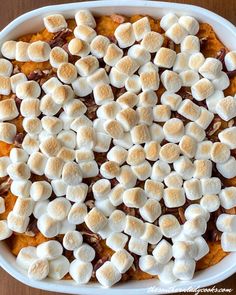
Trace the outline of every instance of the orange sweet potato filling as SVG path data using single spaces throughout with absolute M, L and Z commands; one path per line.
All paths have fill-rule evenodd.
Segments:
M 210 25 L 206 23 L 201 23 L 198 35 L 199 38 L 207 38 L 206 45 L 202 51 L 205 56 L 215 56 L 219 50 L 225 47 L 217 37 L 214 31 Z M 15 233 L 9 238 L 7 242 L 11 251 L 16 256 L 22 248 L 30 245 L 32 246 L 36 246 L 47 240 L 41 233 L 37 233 L 33 236 Z M 217 263 L 227 255 L 221 248 L 220 241 L 215 242 L 209 242 L 210 252 L 197 263 L 197 270 L 201 270 L 209 267 Z M 101 16 L 96 19 L 97 25 L 96 30 L 98 34 L 104 35 L 110 37 L 114 35 L 114 31 L 119 24 L 110 16 Z M 53 70 L 49 62 L 35 63 L 37 62 L 20 62 L 14 61 L 13 63 L 19 67 L 19 70 L 27 75 L 36 70 Z M 45 29 L 40 32 L 33 34 L 29 34 L 21 37 L 18 39 L 27 42 L 33 42 L 39 40 L 48 41 L 53 38 L 54 34 L 50 33 Z M 6 219 L 8 214 L 14 206 L 16 199 L 16 197 L 9 191 L 5 198 L 6 211 L 2 214 L 0 214 L 0 220 Z M 141 280 L 154 277 L 139 270 L 134 271 L 132 268 L 125 275 L 125 279 L 130 279 Z M 8 155 L 13 146 L 0 141 L 0 156 Z M 236 88 L 236 77 L 231 78 L 231 84 L 225 91 L 225 95 L 234 95 Z M 164 33 L 160 26 L 159 21 L 149 17 L 152 30 L 160 33 Z M 22 117 L 20 116 L 12 121 L 17 127 L 18 132 L 22 132 Z M 112 256 L 113 251 L 107 247 L 103 241 L 101 241 L 104 256 Z M 232 179 L 222 180 L 226 186 L 236 185 L 236 177 Z M 125 17 L 126 21 L 134 22 L 144 16 L 139 15 L 134 15 L 129 18 Z M 216 135 L 221 130 L 228 127 L 228 123 L 221 120 L 221 126 Z M 68 27 L 73 30 L 75 26 L 75 20 L 68 20 Z M 161 87 L 157 92 L 159 97 L 163 92 L 165 88 Z M 1 95 L 0 100 L 6 99 L 10 97 Z M 68 42 L 73 36 L 72 34 L 66 38 Z M 179 46 L 175 46 L 175 50 L 179 53 Z M 165 37 L 164 45 L 165 47 L 168 41 Z M 70 275 L 66 275 L 64 279 L 70 279 Z M 71 259 L 71 254 L 67 254 L 68 258 Z M 59 241 L 62 237 L 58 237 Z

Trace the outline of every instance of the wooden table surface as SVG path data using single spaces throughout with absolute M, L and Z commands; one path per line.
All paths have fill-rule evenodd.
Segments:
M 36 8 L 52 4 L 66 3 L 77 2 L 82 2 L 84 1 L 60 0 L 0 0 L 0 30 L 11 21 L 18 16 L 26 12 Z M 215 12 L 220 15 L 226 18 L 235 24 L 236 24 L 236 0 L 174 0 L 165 2 L 175 2 L 193 4 L 203 7 Z M 4 271 L 5 270 L 0 269 L 0 294 L 3 295 L 51 295 L 49 294 L 59 295 L 59 293 L 53 293 L 34 289 L 24 285 L 14 279 Z M 224 281 L 216 285 L 217 288 L 228 288 L 235 289 L 231 294 L 236 294 L 236 278 L 236 274 Z

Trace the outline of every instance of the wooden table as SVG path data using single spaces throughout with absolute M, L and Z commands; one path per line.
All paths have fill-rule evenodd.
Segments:
M 81 1 L 65 0 L 0 0 L 0 28 L 2 28 L 15 18 L 21 14 L 36 8 L 52 4 L 66 3 L 77 2 Z M 201 6 L 213 11 L 217 13 L 226 18 L 235 24 L 236 24 L 236 0 L 174 0 L 165 2 L 175 2 L 193 4 Z M 52 293 L 34 289 L 24 285 L 14 279 L 1 269 L 0 270 L 0 280 L 1 284 L 0 289 L 0 294 L 3 295 L 51 295 L 49 294 L 59 295 L 59 293 Z M 236 294 L 236 274 L 232 276 L 232 277 L 215 286 L 218 288 L 228 288 L 235 289 L 231 294 Z

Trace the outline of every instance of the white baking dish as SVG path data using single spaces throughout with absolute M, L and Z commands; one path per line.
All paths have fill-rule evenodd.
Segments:
M 39 31 L 43 26 L 43 16 L 53 13 L 62 13 L 66 18 L 73 17 L 76 11 L 83 8 L 87 8 L 97 15 L 102 15 L 114 13 L 119 13 L 124 15 L 143 14 L 147 14 L 156 17 L 160 17 L 168 12 L 173 12 L 179 15 L 191 15 L 197 18 L 201 22 L 206 22 L 212 25 L 218 36 L 227 47 L 232 50 L 236 50 L 236 29 L 231 23 L 214 13 L 202 8 L 190 5 L 186 5 L 171 3 L 144 1 L 132 1 L 114 0 L 112 1 L 107 1 L 85 2 L 50 6 L 31 11 L 19 17 L 12 22 L 4 29 L 0 33 L 0 46 L 5 40 L 14 39 L 25 34 Z M 178 281 L 170 285 L 166 285 L 160 282 L 156 279 L 140 281 L 134 281 L 118 284 L 110 289 L 106 289 L 95 283 L 80 286 L 71 281 L 56 281 L 48 279 L 43 281 L 33 281 L 28 279 L 27 274 L 16 266 L 15 259 L 3 241 L 0 244 L 0 265 L 13 277 L 27 285 L 37 288 L 52 291 L 74 294 L 107 294 L 112 295 L 124 293 L 126 295 L 140 294 L 141 295 L 149 293 L 154 294 L 172 293 L 191 288 L 197 288 L 215 284 L 227 278 L 236 272 L 236 253 L 231 253 L 216 265 L 205 270 L 196 273 L 193 280 L 189 281 Z

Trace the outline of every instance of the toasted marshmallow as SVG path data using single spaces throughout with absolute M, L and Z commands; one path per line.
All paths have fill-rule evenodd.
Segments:
M 82 172 L 83 178 L 88 178 L 97 176 L 99 172 L 98 166 L 96 161 L 92 160 L 93 161 L 88 161 L 80 163 L 79 166 Z
M 148 125 L 140 124 L 132 128 L 131 133 L 131 138 L 133 143 L 136 144 L 141 144 L 147 142 L 151 140 L 151 137 L 150 132 L 147 126 Z
M 96 134 L 96 144 L 94 148 L 92 149 L 96 152 L 107 152 L 109 149 L 111 143 L 111 139 L 110 135 L 104 134 L 106 133 L 99 132 L 97 133 Z
M 153 222 L 161 215 L 161 207 L 159 201 L 154 199 L 148 199 L 144 205 L 144 206 L 139 209 L 140 213 L 143 219 L 147 221 L 152 223 Z
M 104 124 L 104 129 L 107 134 L 113 138 L 120 139 L 118 138 L 122 138 L 124 131 L 122 125 L 118 121 L 114 120 L 107 120 Z
M 144 17 L 140 19 L 133 23 L 133 28 L 136 41 L 139 41 L 143 39 L 146 34 L 147 33 L 151 31 L 150 25 L 149 21 L 147 17 Z
M 111 161 L 113 161 L 119 164 L 120 165 L 122 165 L 126 160 L 127 156 L 127 152 L 123 147 L 116 145 L 115 146 L 110 149 L 110 150 L 107 154 L 107 159 Z
M 141 85 L 140 78 L 138 75 L 132 75 L 130 78 L 129 76 L 125 82 L 125 87 L 128 92 L 126 93 L 139 93 L 141 89 Z
M 95 143 L 95 136 L 94 129 L 91 127 L 85 126 L 81 126 L 77 131 L 77 146 L 80 148 L 92 149 L 94 147 Z
M 202 194 L 201 183 L 199 179 L 189 179 L 184 182 L 184 185 L 183 185 L 186 196 L 189 200 L 196 200 L 201 198 L 202 196 Z
M 174 64 L 176 56 L 176 52 L 173 50 L 163 47 L 161 47 L 157 52 L 154 59 L 154 64 L 155 64 L 159 67 L 167 68 L 171 68 Z
M 76 132 L 77 132 L 78 129 L 82 126 L 90 126 L 94 125 L 94 128 L 97 129 L 97 131 L 103 131 L 103 128 L 102 130 L 98 130 L 99 129 L 95 123 L 98 123 L 96 122 L 93 123 L 86 115 L 83 115 L 79 116 L 80 117 L 74 119 L 71 123 L 69 127 L 71 127 L 66 129 L 71 129 Z M 98 120 L 100 120 L 99 118 Z
M 224 232 L 231 233 L 231 232 L 235 233 L 236 223 L 236 219 L 235 215 L 227 214 L 220 214 L 217 219 L 216 222 L 216 226 L 219 231 Z
M 36 259 L 36 260 L 32 262 L 32 263 L 29 267 L 28 272 L 28 276 L 30 279 L 38 281 L 41 280 L 45 279 L 48 276 L 49 272 L 49 264 L 47 260 L 45 259 Z
M 179 146 L 173 143 L 168 143 L 161 146 L 159 154 L 160 160 L 161 160 L 168 163 L 172 163 L 178 159 L 179 158 L 180 150 Z
M 73 254 L 75 258 L 81 260 L 79 261 L 87 262 L 91 262 L 95 257 L 95 250 L 89 245 L 85 243 L 83 243 L 83 244 L 74 250 Z
M 137 165 L 141 163 L 145 160 L 145 153 L 143 147 L 140 145 L 133 145 L 128 151 L 126 162 L 130 165 Z
M 63 247 L 67 250 L 72 251 L 81 246 L 82 244 L 83 238 L 80 232 L 76 231 L 70 231 L 65 234 L 63 238 Z
M 37 224 L 38 228 L 43 235 L 48 238 L 51 238 L 57 236 L 59 232 L 60 228 L 60 226 L 58 222 L 54 219 L 48 215 L 46 214 L 44 214 L 38 218 Z
M 204 78 L 211 79 L 211 80 L 216 78 L 218 76 L 222 69 L 222 63 L 218 59 L 212 58 L 207 58 L 203 64 L 199 69 L 199 72 Z
M 184 29 L 185 28 L 178 23 L 174 23 L 166 32 L 165 35 L 170 39 L 176 44 L 180 44 L 184 39 L 187 36 L 188 32 Z
M 168 140 L 170 142 L 176 143 L 180 141 L 184 134 L 184 127 L 183 123 L 180 119 L 176 118 L 171 118 L 173 119 L 170 119 L 166 122 L 165 122 L 163 126 L 163 130 L 166 140 Z
M 15 161 L 14 160 L 14 154 L 15 154 L 18 152 L 13 150 L 15 149 L 13 148 L 10 153 L 10 156 L 12 153 L 12 157 L 11 155 L 10 158 L 6 156 L 4 156 L 0 157 L 0 177 L 4 177 L 7 176 L 7 170 L 8 166 L 11 164 L 11 160 L 13 162 L 18 162 L 19 161 Z M 20 160 L 19 162 L 23 162 L 21 158 L 18 160 Z M 13 157 L 13 161 L 12 160 Z
M 213 94 L 214 92 L 214 86 L 208 79 L 204 78 L 202 78 L 191 87 L 191 91 L 193 96 L 196 100 L 201 101 L 207 98 Z
M 157 262 L 158 263 L 163 264 L 167 264 L 170 260 L 172 257 L 172 249 L 171 245 L 164 239 L 160 241 L 154 249 L 152 253 Z
M 146 198 L 144 190 L 138 187 L 136 188 L 127 189 L 122 195 L 124 204 L 128 207 L 139 208 L 143 207 L 147 199 Z
M 147 196 L 152 199 L 157 199 L 155 200 L 160 201 L 163 196 L 164 189 L 164 185 L 160 182 L 154 181 L 149 179 L 145 181 L 144 189 Z
M 63 126 L 62 127 L 62 122 L 59 118 L 52 116 L 44 116 L 41 121 L 43 129 L 49 134 L 57 134 L 61 131 Z
M 62 170 L 62 179 L 66 184 L 74 186 L 79 184 L 82 180 L 82 172 L 80 169 L 79 165 L 73 162 L 67 162 L 64 166 Z
M 133 26 L 131 23 L 123 23 L 125 24 L 120 24 L 116 29 L 114 33 L 115 36 L 118 42 L 120 48 L 125 48 L 129 47 L 134 44 L 135 40 L 135 36 Z
M 129 56 L 134 59 L 135 59 L 137 63 L 141 66 L 149 62 L 151 58 L 151 56 L 149 52 L 140 45 L 138 44 L 136 44 L 129 48 L 128 52 L 128 56 Z
M 123 193 L 125 190 L 123 186 L 119 184 L 117 185 L 113 188 L 109 194 L 109 199 L 113 206 L 119 206 L 123 201 Z M 107 197 L 106 194 L 105 197 Z
M 28 134 L 26 134 L 22 143 L 22 148 L 29 154 L 31 154 L 39 151 L 39 143 L 37 136 L 32 136 Z
M 40 101 L 39 99 L 31 98 L 27 98 L 23 100 L 20 106 L 20 111 L 22 116 L 25 117 L 37 117 L 41 114 L 40 107 Z
M 113 250 L 116 251 L 120 250 L 124 248 L 128 240 L 128 236 L 122 233 L 113 233 L 107 238 L 106 243 L 106 245 Z
M 187 32 L 192 35 L 196 35 L 198 33 L 199 29 L 199 24 L 196 19 L 190 16 L 181 16 L 178 21 L 180 25 L 184 27 Z
M 218 136 L 221 142 L 228 145 L 230 149 L 235 149 L 236 147 L 236 127 L 230 127 L 225 129 L 218 134 Z
M 77 38 L 71 39 L 68 45 L 68 49 L 70 53 L 71 54 L 76 56 L 83 57 L 87 56 L 89 54 L 90 50 L 89 44 L 85 41 L 81 40 Z
M 49 261 L 49 272 L 48 277 L 55 280 L 60 280 L 68 273 L 70 264 L 68 259 L 64 256 L 59 256 L 58 258 L 54 259 L 51 261 Z
M 3 220 L 1 220 L 0 223 L 1 234 L 0 235 L 0 240 L 4 240 L 8 238 L 12 235 L 12 231 L 8 226 L 8 225 L 7 221 Z
M 10 77 L 13 69 L 13 66 L 11 62 L 6 59 L 2 58 L 0 58 L 0 76 Z
M 16 57 L 16 46 L 17 42 L 12 40 L 8 40 L 10 41 L 5 41 L 2 45 L 1 47 L 1 51 L 2 55 L 8 59 L 15 59 Z
M 106 37 L 102 35 L 97 35 L 92 41 L 90 45 L 90 47 L 92 55 L 93 55 L 98 58 L 103 58 L 105 55 L 108 47 L 110 43 L 110 40 Z
M 216 105 L 216 112 L 224 121 L 228 121 L 236 116 L 236 98 L 233 98 L 232 96 L 228 96 L 226 97 L 221 99 Z
M 179 174 L 175 172 L 172 172 L 164 178 L 164 182 L 167 187 L 170 188 L 181 188 L 183 183 L 183 179 L 182 178 Z
M 47 199 L 51 196 L 52 192 L 52 188 L 50 184 L 48 182 L 44 181 L 34 181 L 30 188 L 30 195 L 33 200 L 37 202 L 38 201 L 42 201 Z
M 75 27 L 74 32 L 75 37 L 89 43 L 96 37 L 96 32 L 92 27 L 82 24 L 80 24 Z
M 70 84 L 76 80 L 77 76 L 77 71 L 76 67 L 72 64 L 71 63 L 67 63 L 65 62 L 60 64 L 57 70 L 57 75 L 60 80 L 64 83 L 66 84 Z
M 121 277 L 121 274 L 113 263 L 109 261 L 106 261 L 96 272 L 96 278 L 98 279 L 99 283 L 105 287 L 110 287 L 119 281 L 120 281 Z M 122 258 L 123 260 L 123 257 Z
M 31 99 L 39 97 L 41 91 L 40 87 L 38 83 L 34 81 L 27 81 L 22 83 L 21 83 L 16 86 L 16 93 L 17 97 L 24 100 L 27 99 Z
M 62 130 L 57 136 L 57 137 L 61 142 L 61 144 L 68 148 L 73 149 L 75 148 L 76 144 L 76 135 L 73 131 L 69 130 L 68 131 L 66 130 Z
M 116 69 L 122 73 L 123 74 L 128 76 L 132 76 L 137 69 L 138 69 L 139 65 L 137 61 L 133 58 L 129 56 L 124 56 L 126 57 L 123 57 L 118 61 L 116 65 Z
M 23 73 L 19 73 L 17 74 L 16 74 L 10 77 L 10 81 L 11 87 L 12 92 L 15 93 L 16 91 L 16 89 L 17 85 L 18 85 L 27 81 L 27 78 L 25 74 Z
M 205 218 L 201 216 L 199 216 L 194 218 L 193 218 L 186 221 L 183 226 L 184 233 L 191 238 L 195 238 L 204 234 L 206 230 L 206 226 L 207 227 Z
M 135 175 L 132 171 L 130 167 L 131 166 L 125 165 L 121 167 L 120 170 L 119 176 L 117 176 L 117 180 L 126 188 L 133 188 L 135 186 L 137 179 Z
M 134 174 L 137 176 L 138 180 L 142 180 L 141 181 L 145 180 L 150 177 L 152 169 L 150 163 L 148 161 L 144 161 L 143 163 L 133 166 L 131 168 Z
M 163 235 L 168 238 L 171 238 L 179 233 L 181 229 L 180 225 L 178 221 L 175 216 L 170 214 L 165 214 L 167 215 L 162 215 L 159 219 L 159 223 L 160 229 Z
M 16 263 L 23 269 L 26 270 L 28 270 L 30 266 L 34 261 L 38 259 L 38 258 L 36 254 L 36 247 L 28 246 L 23 248 L 22 248 L 18 254 L 16 259 Z
M 161 161 L 163 160 L 159 160 L 155 162 L 152 168 L 152 170 L 151 179 L 157 181 L 163 181 L 165 177 L 169 174 L 171 170 L 169 165 L 165 162 Z
M 53 180 L 52 179 L 51 184 L 53 191 L 57 197 L 66 195 L 66 192 L 67 186 L 64 182 L 64 181 L 60 179 L 55 179 L 57 180 Z
M 43 18 L 44 24 L 44 25 L 48 31 L 49 32 L 55 33 L 60 31 L 66 28 L 67 28 L 67 23 L 63 15 L 59 14 L 51 14 L 53 15 L 49 15 Z
M 14 119 L 19 115 L 19 113 L 17 109 L 16 104 L 14 100 L 15 99 L 7 99 L 0 102 L 0 120 L 2 121 L 6 121 Z
M 111 260 L 111 261 L 116 267 L 120 273 L 124 273 L 132 266 L 134 259 L 132 255 L 127 251 L 124 249 L 120 249 L 112 255 Z
M 42 127 L 41 120 L 37 118 L 24 118 L 22 124 L 25 131 L 29 134 L 33 136 L 37 135 L 42 131 Z
M 31 154 L 28 160 L 28 163 L 27 163 L 30 169 L 34 174 L 39 175 L 43 175 L 45 170 L 47 159 L 47 157 L 39 152 L 35 152 Z
M 113 86 L 117 88 L 121 88 L 125 86 L 125 81 L 127 80 L 128 76 L 125 74 L 121 72 L 114 67 L 112 67 L 109 75 L 110 83 Z
M 126 132 L 127 131 L 128 131 L 138 123 L 138 115 L 135 110 L 134 110 L 129 107 L 127 108 L 126 108 L 117 113 L 116 119 L 118 120 Z
M 76 67 L 80 76 L 88 76 L 90 75 L 99 68 L 99 63 L 96 57 L 89 55 L 90 56 L 83 57 L 78 60 L 75 64 Z
M 236 247 L 236 234 L 234 233 L 230 233 L 224 232 L 221 237 L 221 246 L 223 250 L 224 251 L 226 252 L 230 252 L 235 251 Z
M 195 139 L 188 135 L 184 135 L 181 140 L 179 144 L 180 149 L 182 154 L 187 157 L 189 158 L 193 158 L 195 156 L 197 147 L 197 141 Z
M 213 143 L 210 141 L 202 141 L 197 144 L 197 148 L 195 156 L 196 159 L 210 159 L 210 156 L 211 150 Z
M 211 160 L 216 163 L 223 163 L 227 161 L 229 159 L 230 155 L 230 150 L 226 144 L 218 142 L 214 142 L 211 149 Z
M 110 66 L 115 66 L 116 63 L 121 59 L 123 55 L 123 51 L 115 44 L 113 43 L 111 44 L 107 43 L 109 44 L 106 48 L 105 54 L 103 54 L 104 60 L 105 63 Z
M 124 230 L 125 233 L 131 236 L 136 238 L 140 238 L 143 234 L 145 229 L 144 223 L 139 219 L 135 217 L 128 215 L 126 218 L 126 222 Z
M 159 87 L 159 77 L 158 73 L 154 71 L 149 71 L 151 72 L 144 72 L 140 74 L 140 80 L 141 86 L 143 91 L 150 90 L 154 90 L 154 91 L 158 89 Z
M 130 132 L 124 132 L 123 137 L 119 139 L 113 139 L 113 144 L 116 145 L 120 146 L 126 149 L 132 148 L 131 147 L 133 144 L 131 137 Z
M 69 162 L 74 160 L 75 158 L 75 154 L 74 150 L 64 147 L 62 147 L 59 151 L 57 155 L 57 157 L 61 159 L 65 162 Z
M 97 232 L 105 227 L 107 223 L 107 219 L 101 211 L 95 207 L 86 215 L 85 220 L 85 222 L 89 229 L 94 232 L 96 233 Z
M 157 105 L 153 107 L 153 120 L 157 122 L 165 122 L 169 120 L 171 115 L 171 110 L 169 106 L 167 105 Z
M 89 84 L 87 80 L 87 78 L 83 77 L 79 77 L 74 81 L 72 82 L 72 86 L 74 91 L 77 96 L 84 97 L 91 93 L 92 91 L 92 89 Z
M 220 102 L 224 97 L 224 95 L 223 91 L 217 90 L 213 93 L 213 94 L 206 99 L 206 103 L 208 110 L 212 112 L 213 113 L 217 113 L 216 108 L 216 107 L 219 101 Z
M 190 87 L 194 85 L 199 79 L 199 77 L 198 73 L 192 70 L 188 70 L 181 72 L 179 75 L 179 76 L 182 81 L 182 86 L 186 87 Z
M 43 91 L 47 94 L 51 94 L 55 88 L 62 85 L 62 84 L 57 78 L 53 77 L 47 80 L 47 81 L 43 83 L 42 87 Z
M 220 202 L 222 207 L 226 209 L 230 209 L 236 206 L 236 194 L 235 196 L 236 188 L 232 186 L 231 187 L 223 188 L 219 194 Z
M 67 102 L 64 104 L 63 108 L 67 116 L 68 115 L 70 117 L 75 118 L 80 116 L 86 112 L 87 108 L 83 102 L 81 100 L 77 99 L 76 100 L 72 100 Z
M 217 169 L 223 177 L 228 178 L 232 178 L 236 176 L 236 161 L 234 157 L 230 157 L 229 160 L 224 163 L 217 163 L 216 166 Z
M 52 260 L 59 257 L 61 254 L 62 256 L 63 249 L 61 245 L 58 241 L 52 240 L 50 241 L 49 241 L 39 244 L 36 249 L 36 253 L 39 258 L 44 259 Z
M 83 203 L 75 203 L 71 208 L 68 214 L 68 220 L 70 224 L 74 224 L 77 225 L 83 223 L 86 215 L 87 215 L 87 206 Z
M 30 198 L 17 198 L 16 202 L 13 209 L 13 213 L 15 213 L 17 215 L 24 217 L 28 217 L 33 213 L 34 205 L 34 201 Z
M 209 160 L 205 160 L 201 159 L 199 160 L 195 160 L 194 162 L 195 170 L 193 176 L 193 177 L 201 179 L 202 178 L 211 177 L 212 173 L 212 162 Z
M 177 110 L 179 106 L 182 101 L 182 99 L 180 95 L 170 92 L 167 91 L 163 93 L 161 97 L 161 103 L 164 105 L 166 105 L 170 107 L 172 111 L 176 111 Z
M 185 201 L 185 199 L 184 190 L 180 188 L 166 188 L 164 191 L 164 197 L 163 197 L 166 207 L 170 208 L 174 208 L 179 207 L 184 205 Z
M 184 71 L 189 70 L 188 62 L 190 57 L 189 58 L 189 54 L 185 52 L 181 52 L 177 54 L 176 57 L 173 67 L 173 71 L 178 72 L 176 73 L 180 73 Z
M 190 100 L 188 99 L 184 99 L 186 100 L 183 100 L 178 109 L 177 112 L 186 118 L 192 121 L 194 121 L 198 119 L 200 115 L 200 107 L 198 106 Z
M 20 62 L 25 62 L 30 61 L 30 59 L 28 55 L 28 48 L 30 44 L 26 42 L 20 41 L 16 43 L 15 59 Z
M 207 211 L 202 207 L 198 204 L 190 204 L 186 209 L 184 214 L 186 219 L 186 220 L 190 220 L 194 218 L 201 217 L 205 219 L 207 221 L 209 220 L 210 216 L 209 212 Z
M 11 78 L 7 77 L 0 76 L 0 94 L 5 95 L 9 95 L 11 91 L 11 88 L 10 79 Z
M 104 83 L 105 84 L 109 84 L 109 79 L 106 72 L 104 68 L 99 68 L 99 69 L 95 71 L 92 75 L 89 76 L 87 80 L 90 87 L 93 88 L 97 85 L 100 84 Z
M 99 179 L 93 184 L 92 189 L 92 190 L 95 200 L 102 200 L 106 198 L 107 198 L 108 193 L 110 193 L 111 189 L 111 184 L 109 180 L 105 179 Z
M 158 275 L 159 278 L 161 282 L 168 283 L 172 283 L 176 281 L 177 279 L 175 275 L 174 276 L 173 271 L 174 263 L 172 259 L 171 261 L 170 261 L 165 265 L 164 266 L 162 270 Z
M 141 256 L 139 260 L 139 267 L 142 271 L 151 275 L 156 275 L 161 272 L 162 267 L 161 265 L 157 263 L 156 259 L 151 255 L 143 255 L 145 256 Z
M 226 54 L 224 59 L 225 65 L 228 71 L 232 71 L 236 70 L 236 51 L 231 51 Z
M 156 32 L 150 31 L 152 32 L 148 31 L 150 32 L 146 32 L 143 37 L 141 43 L 140 43 L 142 47 L 151 53 L 154 53 L 158 51 L 162 45 L 164 40 L 164 37 L 160 34 Z
M 196 244 L 194 242 L 190 241 L 175 241 L 172 248 L 173 253 L 173 257 L 176 259 L 184 259 L 188 258 L 195 259 L 198 253 L 198 249 Z
M 150 161 L 155 161 L 159 158 L 160 144 L 157 142 L 155 141 L 151 141 L 149 142 L 144 145 L 144 150 L 146 159 Z
M 199 118 L 195 121 L 201 128 L 205 129 L 209 126 L 212 121 L 214 117 L 214 114 L 206 109 L 207 108 L 201 107 L 201 112 Z
M 95 28 L 96 26 L 96 22 L 92 14 L 89 10 L 79 10 L 75 15 L 75 19 L 77 26 L 81 25 L 85 25 L 91 27 L 91 28 Z
M 212 212 L 217 211 L 221 204 L 221 201 L 217 195 L 205 195 L 201 198 L 200 203 L 200 204 L 205 210 L 209 212 Z
M 174 24 L 178 22 L 178 18 L 175 14 L 171 13 L 168 13 L 166 14 L 161 18 L 160 25 L 162 29 L 166 31 Z
M 122 232 L 124 230 L 126 223 L 126 215 L 123 211 L 119 210 L 114 210 L 111 214 L 108 221 L 109 222 L 109 226 L 112 230 L 114 232 Z
M 184 259 L 175 259 L 173 270 L 173 272 L 174 276 L 181 280 L 191 280 L 193 277 L 196 265 L 196 262 L 192 259 L 182 258 Z
M 25 163 L 21 162 L 16 162 L 18 163 L 13 163 L 8 166 L 7 168 L 7 172 L 11 179 L 14 180 L 26 180 L 30 178 L 30 170 L 28 166 Z
M 70 263 L 69 273 L 74 280 L 79 284 L 87 284 L 90 279 L 92 275 L 93 268 L 91 263 L 85 262 L 80 261 L 79 259 L 76 259 Z
M 28 55 L 31 61 L 36 62 L 43 62 L 48 60 L 51 49 L 48 43 L 43 41 L 37 41 L 32 43 L 31 43 L 28 48 L 27 53 L 28 51 Z
M 42 153 L 49 157 L 56 156 L 56 155 L 59 151 L 61 147 L 61 144 L 59 140 L 52 136 L 51 136 L 47 138 L 40 144 L 40 149 Z
M 224 90 L 229 87 L 230 83 L 230 82 L 229 78 L 225 72 L 220 72 L 217 77 L 213 80 L 212 79 L 213 86 L 214 84 L 215 89 L 220 90 Z
M 199 38 L 195 36 L 191 35 L 187 36 L 186 36 L 181 43 L 181 52 L 185 52 L 191 54 L 198 53 L 200 50 L 200 45 Z
M 220 192 L 221 188 L 221 181 L 220 179 L 216 177 L 211 177 L 213 178 L 203 178 L 201 179 L 201 183 L 203 195 L 208 194 L 218 194 Z
M 18 233 L 24 233 L 26 230 L 29 223 L 29 217 L 27 216 L 21 216 L 16 214 L 12 211 L 8 213 L 7 220 L 7 225 L 10 230 L 15 232 Z M 7 233 L 10 235 L 10 232 Z M 3 228 L 4 230 L 4 227 Z
M 64 63 L 68 63 L 68 55 L 66 51 L 60 47 L 56 46 L 58 47 L 55 47 L 50 51 L 49 60 L 52 67 L 57 68 L 58 68 L 60 64 Z
M 196 53 L 192 54 L 189 58 L 188 66 L 193 70 L 198 71 L 200 67 L 204 64 L 205 60 L 205 58 L 201 52 Z
M 163 85 L 167 91 L 172 92 L 176 92 L 180 89 L 182 85 L 182 81 L 180 76 L 176 73 L 172 71 L 168 70 L 165 70 L 161 75 L 161 80 Z
M 161 240 L 162 236 L 160 229 L 156 225 L 148 223 L 145 223 L 145 229 L 143 235 L 142 234 L 141 239 L 153 245 L 158 243 Z
M 181 156 L 177 161 L 175 161 L 173 165 L 176 172 L 182 176 L 184 180 L 189 179 L 193 176 L 194 170 L 194 166 L 192 162 L 187 158 L 185 156 Z
M 61 159 L 57 157 L 50 157 L 48 160 L 46 165 L 44 174 L 45 174 L 47 178 L 52 179 L 56 179 L 60 178 L 64 164 L 64 161 Z
M 145 241 L 135 237 L 131 236 L 131 237 L 128 244 L 128 250 L 131 252 L 136 254 L 140 256 L 145 255 L 147 255 L 147 249 L 148 243 Z
M 108 179 L 112 179 L 119 176 L 120 172 L 120 168 L 118 164 L 118 163 L 111 161 L 106 161 L 108 162 L 104 162 L 100 167 L 100 172 L 102 176 Z

